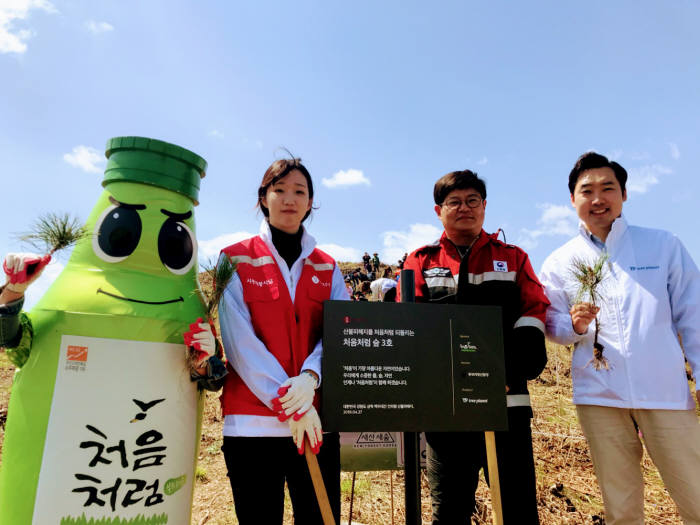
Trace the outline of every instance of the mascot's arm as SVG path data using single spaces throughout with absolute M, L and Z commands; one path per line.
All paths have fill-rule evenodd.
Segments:
M 218 391 L 223 385 L 225 381 L 225 377 L 228 373 L 226 366 L 222 359 L 222 354 L 221 347 L 217 339 L 217 353 L 208 359 L 199 370 L 193 370 L 191 373 L 191 380 L 196 381 L 201 389 L 212 391 Z M 207 371 L 203 374 L 200 373 L 203 369 Z
M 51 260 L 51 255 L 39 255 L 28 253 L 8 253 L 5 258 L 2 265 L 6 278 L 6 282 L 0 289 L 0 347 L 5 347 L 9 358 L 18 368 L 23 366 L 28 359 L 32 343 L 33 333 L 31 321 L 21 310 L 24 303 L 24 294 L 28 286 L 40 276 L 46 266 Z
M 201 389 L 216 391 L 222 387 L 228 372 L 225 364 L 222 360 L 223 356 L 223 350 L 216 336 L 216 331 L 211 321 L 204 323 L 200 317 L 196 322 L 190 325 L 190 330 L 183 334 L 184 341 L 188 349 L 188 361 L 191 367 L 191 380 L 196 381 Z
M 9 358 L 13 364 L 19 368 L 23 366 L 29 356 L 32 344 L 33 336 L 33 329 L 31 321 L 27 315 L 21 311 L 24 302 L 23 297 L 19 299 L 0 306 L 0 347 L 4 347 Z

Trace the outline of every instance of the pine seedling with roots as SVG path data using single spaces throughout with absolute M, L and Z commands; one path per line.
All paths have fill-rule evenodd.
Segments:
M 210 285 L 202 290 L 206 310 L 207 320 L 211 325 L 215 338 L 218 337 L 214 328 L 215 311 L 226 288 L 236 270 L 236 264 L 227 256 L 219 258 L 218 262 L 215 264 L 210 261 L 202 264 L 202 270 L 205 275 L 205 279 Z M 195 352 L 187 352 L 187 365 L 194 369 L 197 358 Z M 194 292 L 199 293 L 199 289 Z
M 216 308 L 222 296 L 225 289 L 236 270 L 236 265 L 227 255 L 219 258 L 217 264 L 208 263 L 203 265 L 204 273 L 208 276 L 211 281 L 211 290 L 205 293 L 206 312 L 210 319 L 213 315 L 214 309 Z
M 600 292 L 600 286 L 605 278 L 605 264 L 609 258 L 607 253 L 604 253 L 591 264 L 587 261 L 581 258 L 573 258 L 571 264 L 571 273 L 574 278 L 579 284 L 579 288 L 574 303 L 580 303 L 587 299 L 595 308 L 602 302 L 603 298 Z M 609 370 L 610 366 L 609 362 L 603 355 L 604 346 L 598 340 L 600 324 L 597 314 L 595 315 L 595 328 L 593 350 L 593 357 L 586 366 L 591 363 L 596 370 L 604 369 Z
M 71 246 L 87 235 L 86 231 L 77 218 L 72 217 L 67 213 L 61 215 L 59 214 L 49 213 L 39 217 L 33 226 L 31 231 L 19 236 L 20 240 L 28 243 L 41 252 L 51 255 L 58 251 L 62 250 Z

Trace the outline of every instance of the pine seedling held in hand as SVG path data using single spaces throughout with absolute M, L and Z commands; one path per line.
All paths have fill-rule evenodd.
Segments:
M 30 244 L 36 249 L 41 252 L 51 255 L 60 250 L 70 247 L 81 239 L 87 235 L 86 231 L 77 218 L 73 218 L 67 213 L 62 215 L 51 213 L 39 217 L 30 232 L 20 235 L 19 239 Z
M 607 253 L 603 253 L 592 265 L 586 260 L 579 258 L 573 258 L 571 265 L 571 273 L 574 278 L 579 284 L 579 288 L 574 303 L 580 303 L 586 299 L 596 308 L 603 300 L 599 287 L 605 278 L 605 264 L 609 257 Z M 599 330 L 600 326 L 597 314 L 595 320 L 595 328 L 593 350 L 593 356 L 591 360 L 588 364 L 592 364 L 596 370 L 604 369 L 609 370 L 610 366 L 609 362 L 603 355 L 604 346 L 598 341 Z
M 203 296 L 206 313 L 206 322 L 199 317 L 196 322 L 190 325 L 191 335 L 204 331 L 199 323 L 208 322 L 211 328 L 211 332 L 215 340 L 216 349 L 215 354 L 219 357 L 223 356 L 222 348 L 219 342 L 215 327 L 215 310 L 218 306 L 220 300 L 236 269 L 236 264 L 227 256 L 221 257 L 217 263 L 213 264 L 211 260 L 206 263 L 202 264 L 202 268 L 204 276 L 200 275 L 200 284 L 204 284 L 201 291 Z M 198 362 L 201 358 L 200 353 L 193 351 L 187 351 L 187 365 L 192 369 L 198 368 Z M 187 345 L 192 346 L 188 341 L 188 336 L 186 333 L 185 340 Z M 199 288 L 192 293 L 200 293 Z
M 205 304 L 208 317 L 212 318 L 215 308 L 217 307 L 225 289 L 236 270 L 236 264 L 231 261 L 230 257 L 226 256 L 220 258 L 216 264 L 208 263 L 203 265 L 203 269 L 208 278 L 211 282 L 211 287 L 210 291 L 205 292 Z
M 68 214 L 61 215 L 50 213 L 39 218 L 34 224 L 31 231 L 17 236 L 20 241 L 27 243 L 44 255 L 24 254 L 8 254 L 3 263 L 3 268 L 8 278 L 6 285 L 7 289 L 16 293 L 23 294 L 27 287 L 40 276 L 43 270 L 52 259 L 53 254 L 74 244 L 83 238 L 86 234 L 86 230 L 81 226 L 79 221 Z

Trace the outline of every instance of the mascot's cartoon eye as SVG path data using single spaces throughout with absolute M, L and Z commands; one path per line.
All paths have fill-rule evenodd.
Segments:
M 121 206 L 110 206 L 98 220 L 93 237 L 93 249 L 96 255 L 107 262 L 119 262 L 124 260 L 137 248 L 142 232 L 142 223 L 138 213 L 135 209 L 126 208 Z
M 171 218 L 165 221 L 160 230 L 158 238 L 158 249 L 160 258 L 162 262 L 168 270 L 175 274 L 180 275 L 187 273 L 192 266 L 196 258 L 196 241 L 192 232 L 183 222 L 179 222 Z

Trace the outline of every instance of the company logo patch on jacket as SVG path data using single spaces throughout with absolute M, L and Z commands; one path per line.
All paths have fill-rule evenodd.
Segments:
M 508 272 L 508 266 L 506 261 L 500 261 L 494 260 L 493 263 L 493 267 L 495 272 Z
M 319 284 L 322 286 L 326 287 L 330 287 L 331 283 L 326 281 L 322 281 L 317 275 L 313 275 L 311 278 L 312 283 L 315 284 Z
M 660 265 L 653 265 L 649 266 L 630 266 L 630 271 L 635 271 L 652 270 L 656 270 L 660 269 Z
M 437 267 L 423 270 L 423 274 L 426 279 L 430 278 L 439 277 L 452 277 L 452 274 L 449 268 L 445 267 Z
M 270 278 L 265 280 L 256 280 L 252 278 L 248 278 L 246 281 L 247 283 L 260 287 L 273 284 L 274 280 Z
M 456 293 L 456 282 L 449 268 L 445 267 L 436 267 L 423 270 L 423 274 L 428 291 L 428 296 L 430 301 L 435 301 Z

